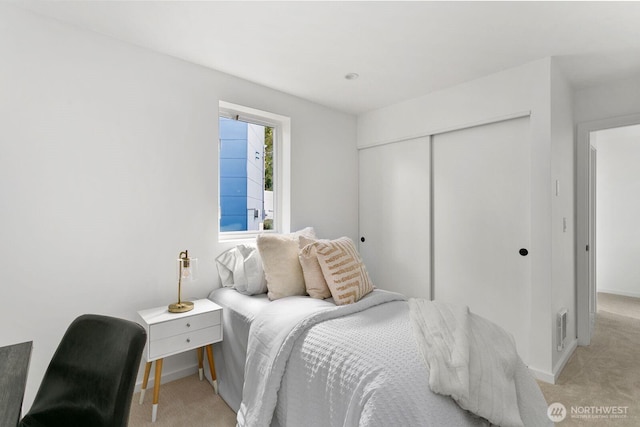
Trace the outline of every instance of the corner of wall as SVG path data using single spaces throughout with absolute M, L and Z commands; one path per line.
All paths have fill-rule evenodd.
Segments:
M 576 338 L 573 338 L 565 347 L 565 348 L 558 359 L 553 368 L 553 384 L 555 384 L 562 372 L 562 371 L 568 362 L 575 351 L 578 343 Z
M 551 295 L 552 335 L 552 363 L 555 375 L 557 364 L 565 359 L 568 346 L 560 353 L 557 349 L 557 331 L 555 319 L 558 312 L 563 308 L 568 309 L 567 341 L 573 340 L 577 337 L 576 320 L 575 232 L 575 142 L 573 118 L 572 89 L 556 58 L 551 58 L 550 64 L 551 140 L 551 177 L 552 193 L 551 197 L 552 233 L 552 291 Z

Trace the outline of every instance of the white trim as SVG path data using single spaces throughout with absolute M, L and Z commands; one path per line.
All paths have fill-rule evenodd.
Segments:
M 277 141 L 275 143 L 274 165 L 276 176 L 276 191 L 274 191 L 274 203 L 279 212 L 273 214 L 277 222 L 275 230 L 282 233 L 289 233 L 291 220 L 291 125 L 291 121 L 289 117 L 279 116 L 282 117 L 278 133 L 276 132 Z
M 554 381 L 553 383 L 555 384 L 561 373 L 564 368 L 577 348 L 578 343 L 577 339 L 573 338 L 568 344 L 564 353 L 553 368 Z
M 430 275 L 429 280 L 430 291 L 429 293 L 431 302 L 435 300 L 435 243 L 434 238 L 435 234 L 434 213 L 435 200 L 434 193 L 435 195 L 434 182 L 435 182 L 434 175 L 434 137 L 429 135 L 429 163 L 430 161 L 429 170 L 429 251 L 430 255 L 429 264 Z
M 622 296 L 637 298 L 640 298 L 640 293 L 634 292 L 628 292 L 598 287 L 597 290 L 598 293 L 605 293 L 617 295 Z
M 285 233 L 290 233 L 291 185 L 291 119 L 285 116 L 219 100 L 219 116 L 274 128 L 274 147 L 273 164 L 275 181 L 274 186 L 274 232 Z M 221 232 L 220 227 L 220 220 L 217 221 L 218 238 L 219 242 L 254 239 L 264 231 Z M 218 173 L 218 208 L 220 205 L 219 172 Z
M 589 240 L 589 154 L 590 144 L 589 137 L 591 132 L 606 129 L 640 124 L 640 114 L 625 116 L 615 117 L 594 121 L 579 123 L 577 127 L 576 150 L 576 268 L 577 290 L 576 294 L 577 322 L 577 331 L 578 345 L 589 345 L 591 340 L 591 324 L 589 306 L 589 255 L 586 249 Z
M 219 103 L 219 115 L 228 118 L 261 125 L 265 126 L 274 127 L 286 121 L 290 121 L 289 117 L 253 108 L 227 102 L 220 100 Z
M 578 343 L 576 339 L 573 339 L 568 345 L 566 350 L 554 367 L 552 373 L 541 371 L 531 367 L 527 367 L 535 379 L 551 384 L 556 384 L 557 381 L 562 371 L 568 362 L 575 351 L 577 347 Z
M 224 242 L 233 241 L 237 243 L 241 241 L 245 241 L 250 242 L 254 241 L 257 236 L 263 234 L 276 233 L 276 230 L 264 230 L 260 231 L 229 231 L 225 232 L 219 231 L 219 241 Z
M 383 141 L 379 141 L 368 144 L 357 146 L 358 150 L 405 141 L 410 140 L 456 131 L 486 125 L 519 118 L 531 116 L 531 111 L 523 111 L 489 118 L 467 123 L 442 128 L 438 128 L 419 133 L 414 135 L 401 137 Z
M 529 371 L 536 380 L 538 380 L 551 384 L 555 384 L 555 378 L 553 374 L 545 371 L 541 371 L 537 369 L 530 367 L 528 367 Z

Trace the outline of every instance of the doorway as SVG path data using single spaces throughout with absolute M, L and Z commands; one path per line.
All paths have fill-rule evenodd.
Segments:
M 627 228 L 629 223 L 623 216 L 630 214 L 629 206 L 609 206 L 612 201 L 605 198 L 615 198 L 618 202 L 635 204 L 636 196 L 630 197 L 623 194 L 634 181 L 618 172 L 632 172 L 637 169 L 635 165 L 626 168 L 622 165 L 610 166 L 607 173 L 609 182 L 604 189 L 595 190 L 605 177 L 598 177 L 599 165 L 603 165 L 603 156 L 620 159 L 620 154 L 611 146 L 605 147 L 605 143 L 610 142 L 612 137 L 618 136 L 637 130 L 640 135 L 640 114 L 585 123 L 578 125 L 577 156 L 577 308 L 578 345 L 590 345 L 594 329 L 598 287 L 609 286 L 619 287 L 618 293 L 628 292 L 628 279 L 621 279 L 614 268 L 619 268 L 618 261 L 632 251 L 618 247 L 628 241 L 633 245 L 637 240 L 631 235 L 637 227 Z M 607 194 L 601 202 L 607 209 L 598 209 L 598 202 L 603 193 Z M 599 254 L 605 250 L 608 256 L 599 262 Z M 619 176 L 612 180 L 610 170 Z M 627 264 L 632 266 L 637 264 L 637 260 Z M 640 173 L 637 179 L 640 187 Z M 604 146 L 602 153 L 597 150 Z M 599 214 L 606 217 L 599 219 Z M 624 141 L 617 145 L 625 145 Z M 604 165 L 608 163 L 604 157 Z M 623 226 L 618 228 L 615 223 Z
M 640 272 L 637 267 L 637 263 L 640 258 L 640 230 L 637 226 L 637 222 L 640 217 L 640 171 L 637 166 L 640 155 L 640 125 L 631 125 L 592 132 L 590 138 L 592 150 L 597 150 L 596 183 L 597 188 L 596 207 L 597 214 L 596 219 L 596 292 L 639 298 L 640 294 Z

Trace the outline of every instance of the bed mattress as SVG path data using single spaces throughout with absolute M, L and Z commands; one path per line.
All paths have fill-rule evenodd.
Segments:
M 256 315 L 270 302 L 266 294 L 250 296 L 244 295 L 231 288 L 224 287 L 213 290 L 207 298 L 224 308 L 222 318 L 224 336 L 224 340 L 214 345 L 214 353 L 219 394 L 236 413 L 240 406 L 244 381 L 244 373 L 250 325 Z

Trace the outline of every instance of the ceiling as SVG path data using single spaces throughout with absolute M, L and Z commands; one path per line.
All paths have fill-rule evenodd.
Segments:
M 397 2 L 354 2 L 134 1 L 63 1 L 19 0 L 17 5 L 71 24 L 233 75 L 346 112 L 357 114 L 412 98 L 545 57 L 558 57 L 560 65 L 575 87 L 594 85 L 609 79 L 620 79 L 640 74 L 640 2 Z M 356 72 L 360 77 L 355 80 L 345 80 L 345 74 Z

